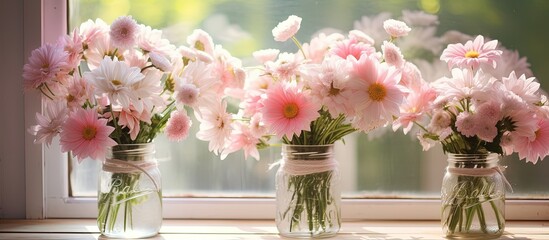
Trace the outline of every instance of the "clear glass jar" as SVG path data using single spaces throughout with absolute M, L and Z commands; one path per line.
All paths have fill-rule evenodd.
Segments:
M 281 236 L 297 238 L 318 238 L 331 237 L 337 234 L 341 225 L 341 213 L 340 208 L 341 196 L 339 171 L 334 156 L 334 149 L 333 145 L 283 145 L 281 165 L 276 174 L 276 214 L 275 219 L 277 228 Z
M 498 238 L 503 234 L 505 225 L 505 184 L 503 174 L 498 164 L 499 158 L 498 154 L 491 153 L 489 154 L 448 154 L 448 165 L 446 173 L 443 180 L 441 193 L 442 207 L 442 216 L 441 221 L 444 233 L 448 238 L 459 239 L 485 239 Z
M 142 238 L 156 235 L 160 229 L 162 222 L 162 208 L 161 175 L 155 157 L 155 147 L 151 142 L 144 144 L 120 144 L 112 147 L 102 167 L 99 178 L 98 199 L 98 215 L 97 222 L 101 233 L 106 237 L 119 238 Z

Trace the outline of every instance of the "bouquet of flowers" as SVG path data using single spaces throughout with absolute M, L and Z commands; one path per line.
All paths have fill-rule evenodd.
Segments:
M 80 161 L 88 157 L 104 161 L 111 147 L 125 152 L 127 144 L 138 144 L 151 143 L 159 133 L 166 132 L 168 140 L 179 141 L 187 137 L 191 123 L 185 108 L 194 109 L 196 118 L 207 119 L 211 111 L 219 106 L 217 99 L 226 89 L 243 82 L 245 75 L 239 60 L 233 57 L 219 45 L 214 45 L 210 36 L 202 30 L 195 30 L 187 39 L 189 46 L 176 47 L 162 36 L 162 31 L 138 23 L 130 16 L 122 16 L 115 20 L 110 26 L 100 19 L 86 21 L 69 34 L 61 37 L 57 43 L 44 45 L 32 52 L 23 72 L 25 90 L 39 90 L 44 98 L 44 113 L 36 113 L 37 125 L 30 127 L 29 132 L 36 136 L 35 142 L 50 145 L 54 137 L 59 136 L 62 151 L 72 153 Z M 124 230 L 132 228 L 131 213 L 131 207 L 147 197 L 141 193 L 116 191 L 116 189 L 134 189 L 139 179 L 132 174 L 114 173 L 111 180 L 118 185 L 109 192 L 98 196 L 99 208 L 98 223 L 101 231 L 113 231 L 119 207 L 124 207 Z M 161 202 L 161 193 L 158 188 L 158 198 Z
M 405 134 L 414 126 L 418 126 L 417 136 L 425 151 L 440 142 L 445 153 L 458 154 L 491 154 L 507 155 L 517 152 L 520 159 L 535 163 L 549 154 L 549 130 L 547 98 L 539 91 L 540 84 L 534 79 L 525 59 L 518 58 L 518 53 L 506 49 L 495 40 L 485 42 L 484 37 L 480 35 L 464 43 L 449 44 L 440 57 L 451 70 L 451 75 L 429 83 L 420 78 L 415 88 L 407 98 L 400 118 L 395 121 L 393 128 L 403 127 Z M 491 190 L 485 181 L 473 181 L 473 184 L 462 184 L 463 188 L 453 192 L 467 197 L 450 196 L 453 202 L 443 203 L 443 211 L 448 213 L 446 218 L 441 220 L 450 233 L 468 231 L 474 218 L 478 215 L 482 232 L 489 231 L 486 226 L 483 209 L 475 196 L 489 195 Z M 503 230 L 502 221 L 503 217 L 492 201 L 487 200 L 492 206 L 499 230 Z M 469 181 L 470 176 L 459 176 L 458 181 Z
M 406 79 L 409 73 L 404 71 L 406 62 L 394 41 L 408 33 L 411 29 L 401 21 L 389 20 L 384 23 L 388 41 L 383 41 L 380 52 L 374 46 L 374 40 L 361 31 L 353 30 L 347 36 L 337 33 L 327 34 L 321 33 L 308 43 L 301 44 L 295 36 L 300 27 L 302 19 L 293 15 L 279 24 L 272 31 L 275 40 L 282 42 L 292 39 L 298 48 L 297 52 L 282 52 L 277 49 L 265 49 L 254 52 L 253 56 L 262 65 L 249 71 L 245 84 L 242 89 L 232 88 L 231 96 L 240 102 L 238 112 L 233 114 L 223 111 L 225 104 L 216 112 L 211 112 L 202 116 L 215 121 L 201 122 L 200 131 L 197 135 L 200 139 L 210 141 L 210 149 L 221 154 L 222 158 L 243 148 L 246 157 L 250 156 L 259 160 L 259 149 L 270 146 L 275 138 L 287 145 L 329 145 L 356 131 L 368 132 L 391 122 L 400 115 L 400 105 L 409 92 Z M 295 192 L 291 200 L 292 204 L 286 212 L 284 218 L 290 219 L 290 231 L 295 230 L 305 210 L 312 214 L 307 214 L 309 231 L 321 231 L 332 224 L 325 216 L 323 209 L 334 200 L 331 196 L 323 193 L 328 191 L 332 170 L 310 174 L 293 176 L 287 188 Z

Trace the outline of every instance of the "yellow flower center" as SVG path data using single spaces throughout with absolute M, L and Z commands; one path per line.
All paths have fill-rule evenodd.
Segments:
M 297 116 L 299 112 L 299 108 L 297 104 L 295 103 L 290 103 L 285 105 L 283 111 L 284 117 L 289 118 L 287 119 L 292 119 L 296 117 Z
M 71 102 L 75 100 L 76 99 L 73 95 L 69 94 L 66 98 L 67 102 Z
M 465 57 L 468 58 L 478 58 L 480 54 L 476 51 L 474 50 L 468 50 L 470 51 L 466 52 Z
M 375 84 L 371 84 L 368 88 L 368 92 L 370 99 L 371 99 L 375 101 L 382 101 L 385 97 L 387 95 L 387 91 L 385 87 L 381 84 L 377 83 L 373 83 Z
M 201 51 L 205 51 L 205 46 L 202 42 L 198 41 L 196 41 L 194 45 L 195 48 Z
M 112 84 L 116 86 L 119 86 L 123 83 L 119 80 L 118 80 L 114 79 L 116 80 L 111 80 Z
M 97 131 L 95 127 L 91 126 L 86 126 L 83 131 L 82 133 L 82 137 L 86 140 L 91 140 L 95 138 L 96 134 Z

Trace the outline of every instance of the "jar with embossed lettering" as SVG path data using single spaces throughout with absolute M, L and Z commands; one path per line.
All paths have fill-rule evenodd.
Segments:
M 99 180 L 98 197 L 98 214 L 97 221 L 99 229 L 104 236 L 112 238 L 142 238 L 157 235 L 162 223 L 162 206 L 161 177 L 154 154 L 155 148 L 153 142 L 143 144 L 120 144 L 111 148 L 102 166 Z
M 442 213 L 441 222 L 444 234 L 449 238 L 458 239 L 487 239 L 498 238 L 503 234 L 505 225 L 505 193 L 506 181 L 501 168 L 498 163 L 499 159 L 499 155 L 494 153 L 486 154 L 448 154 L 448 166 L 443 180 L 441 193 L 442 209 Z

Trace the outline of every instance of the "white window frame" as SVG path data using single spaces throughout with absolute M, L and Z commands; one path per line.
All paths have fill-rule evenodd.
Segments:
M 27 218 L 37 219 L 44 218 L 95 218 L 97 214 L 97 200 L 93 198 L 74 198 L 68 196 L 68 171 L 66 154 L 61 153 L 58 142 L 54 142 L 50 147 L 34 144 L 31 138 L 25 138 L 26 184 L 26 210 Z M 163 198 L 163 218 L 210 219 L 274 219 L 275 203 L 274 198 Z M 345 220 L 381 219 L 386 220 L 440 220 L 440 201 L 436 199 L 342 199 L 342 215 Z M 28 56 L 32 50 L 47 42 L 55 42 L 60 35 L 66 34 L 67 28 L 67 0 L 25 0 L 24 18 L 25 52 Z M 506 220 L 549 220 L 549 200 L 506 200 Z M 41 110 L 42 103 L 39 94 L 25 94 L 25 126 L 34 125 L 35 113 Z

